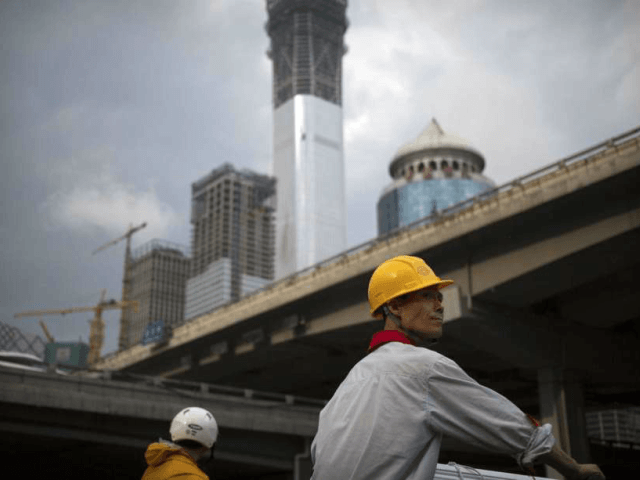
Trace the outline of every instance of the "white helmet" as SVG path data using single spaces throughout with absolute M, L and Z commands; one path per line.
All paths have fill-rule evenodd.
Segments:
M 170 432 L 172 441 L 175 442 L 182 440 L 194 440 L 210 449 L 216 441 L 218 434 L 218 426 L 212 414 L 206 410 L 198 407 L 190 407 L 184 409 L 175 416 L 171 423 Z

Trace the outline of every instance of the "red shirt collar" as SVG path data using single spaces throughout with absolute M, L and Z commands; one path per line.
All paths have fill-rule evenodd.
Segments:
M 384 344 L 392 342 L 401 342 L 401 343 L 414 345 L 414 343 L 403 333 L 397 330 L 382 330 L 374 334 L 370 343 L 368 351 L 370 353 L 372 352 Z

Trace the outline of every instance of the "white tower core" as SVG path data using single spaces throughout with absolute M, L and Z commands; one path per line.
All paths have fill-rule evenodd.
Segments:
M 338 253 L 346 248 L 346 232 L 343 155 L 342 109 L 337 105 L 311 95 L 296 95 L 274 111 L 274 174 L 278 180 L 277 188 L 276 233 L 276 276 L 280 278 Z
M 276 278 L 281 278 L 342 252 L 346 247 L 346 219 L 343 151 L 343 126 L 341 100 L 341 67 L 344 50 L 343 39 L 346 28 L 346 0 L 267 0 L 269 19 L 266 27 L 272 42 L 269 55 L 273 62 L 274 144 L 274 174 L 277 180 L 276 241 Z

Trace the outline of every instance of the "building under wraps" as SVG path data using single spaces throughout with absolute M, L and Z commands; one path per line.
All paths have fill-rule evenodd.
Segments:
M 186 247 L 164 240 L 154 239 L 132 251 L 130 269 L 130 300 L 137 300 L 139 304 L 137 313 L 132 309 L 128 312 L 129 320 L 129 328 L 125 348 L 135 345 L 141 341 L 148 325 L 161 323 L 166 329 L 171 329 L 181 324 L 184 320 L 185 290 L 189 272 L 190 263 Z
M 342 57 L 346 51 L 343 40 L 347 25 L 346 13 L 347 0 L 267 0 L 268 20 L 266 27 L 271 42 L 268 54 L 273 64 L 273 122 L 274 174 L 278 180 L 276 239 L 276 277 L 281 278 L 344 251 L 346 247 L 346 220 L 343 154 L 342 83 Z
M 192 185 L 192 203 L 191 222 L 193 226 L 191 243 L 192 259 L 190 276 L 186 289 L 185 319 L 190 319 L 213 310 L 225 304 L 239 300 L 242 296 L 262 287 L 274 279 L 274 210 L 276 186 L 275 178 L 258 174 L 246 169 L 238 171 L 231 164 L 224 164 Z

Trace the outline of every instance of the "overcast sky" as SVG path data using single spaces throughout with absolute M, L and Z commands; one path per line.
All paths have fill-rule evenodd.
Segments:
M 107 288 L 107 298 L 120 298 L 125 242 L 91 256 L 93 249 L 123 234 L 130 224 L 149 223 L 132 238 L 134 248 L 155 237 L 189 245 L 190 184 L 223 162 L 271 174 L 272 142 L 271 65 L 267 57 L 266 9 L 264 0 L 38 0 L 3 0 L 0 5 L 0 148 L 2 162 L 0 228 L 0 320 L 42 335 L 36 319 L 13 320 L 13 314 L 23 310 L 97 304 L 100 288 Z M 640 125 L 640 2 L 607 0 L 497 1 L 349 0 L 343 82 L 345 157 L 349 247 L 376 236 L 376 200 L 389 181 L 388 166 L 396 150 L 419 135 L 434 116 L 445 131 L 468 139 L 486 158 L 485 174 L 499 184 Z M 44 318 L 58 341 L 88 340 L 90 314 Z M 117 348 L 119 312 L 106 312 L 106 353 Z

